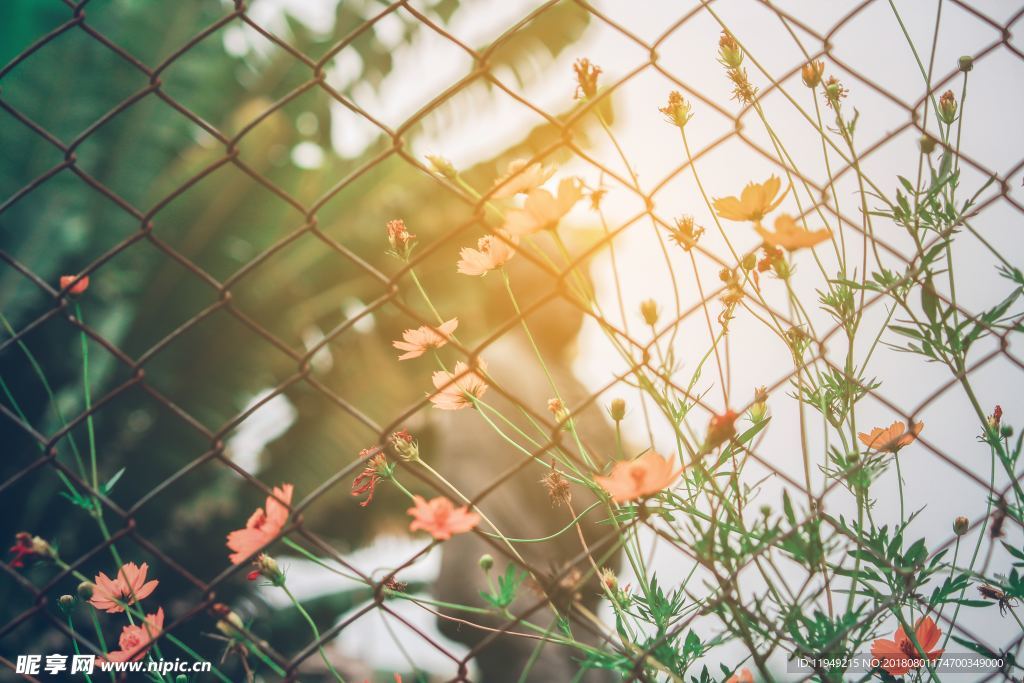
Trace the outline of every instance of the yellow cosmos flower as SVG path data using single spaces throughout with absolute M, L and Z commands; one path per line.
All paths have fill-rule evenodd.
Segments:
M 719 216 L 728 220 L 741 221 L 759 221 L 778 206 L 788 192 L 789 189 L 775 200 L 781 185 L 780 179 L 773 175 L 763 183 L 748 183 L 743 190 L 739 198 L 733 196 L 717 199 L 713 203 L 715 209 Z
M 811 248 L 831 238 L 831 230 L 827 228 L 811 231 L 799 227 L 793 217 L 787 214 L 782 214 L 775 221 L 775 232 L 770 232 L 759 224 L 755 225 L 755 229 L 767 245 L 785 249 L 791 252 L 801 248 Z

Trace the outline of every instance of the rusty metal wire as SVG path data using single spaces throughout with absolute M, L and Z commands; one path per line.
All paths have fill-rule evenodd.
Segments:
M 751 152 L 778 165 L 777 155 L 743 132 L 750 105 L 735 112 L 661 64 L 658 51 L 673 34 L 707 9 L 703 4 L 684 14 L 651 43 L 641 39 L 584 0 L 574 1 L 594 21 L 616 32 L 649 56 L 566 120 L 553 116 L 518 93 L 490 70 L 489 57 L 529 21 L 542 21 L 558 0 L 543 3 L 484 50 L 474 49 L 407 2 L 392 2 L 318 58 L 309 57 L 251 17 L 245 1 L 241 0 L 157 64 L 145 64 L 90 23 L 90 0 L 65 0 L 67 20 L 31 44 L 0 70 L 0 82 L 33 55 L 66 34 L 76 31 L 99 43 L 145 79 L 144 84 L 73 138 L 65 141 L 13 106 L 0 91 L 0 107 L 18 122 L 14 135 L 38 137 L 59 153 L 61 160 L 1 201 L 0 216 L 59 175 L 73 174 L 86 189 L 114 203 L 138 227 L 81 270 L 82 275 L 101 276 L 107 263 L 140 242 L 146 242 L 217 293 L 217 300 L 170 332 L 139 357 L 131 357 L 76 316 L 66 290 L 59 290 L 9 252 L 0 250 L 0 260 L 53 302 L 48 309 L 0 342 L 0 354 L 11 353 L 29 334 L 53 319 L 64 319 L 109 353 L 128 372 L 128 379 L 96 396 L 91 408 L 77 415 L 55 434 L 38 433 L 2 402 L 0 414 L 23 430 L 41 449 L 36 457 L 17 454 L 24 466 L 0 484 L 0 495 L 40 470 L 53 469 L 98 499 L 119 523 L 110 540 L 71 562 L 71 568 L 38 587 L 3 564 L 4 578 L 32 597 L 33 606 L 0 626 L 0 638 L 27 622 L 42 622 L 76 640 L 84 651 L 99 651 L 98 645 L 71 631 L 47 609 L 59 583 L 114 542 L 130 538 L 205 596 L 166 626 L 169 632 L 189 620 L 206 618 L 220 585 L 245 568 L 229 567 L 211 581 L 201 580 L 165 553 L 134 526 L 134 515 L 174 484 L 210 461 L 233 470 L 254 488 L 269 495 L 269 487 L 225 456 L 225 438 L 263 405 L 292 387 L 303 384 L 377 434 L 380 442 L 428 403 L 423 399 L 382 425 L 311 373 L 312 357 L 368 314 L 392 306 L 422 324 L 431 324 L 397 296 L 411 269 L 429 258 L 436 248 L 425 244 L 405 269 L 391 276 L 378 271 L 342 242 L 327 234 L 318 222 L 318 212 L 330 201 L 374 166 L 394 157 L 405 161 L 453 192 L 473 213 L 470 220 L 451 229 L 441 242 L 477 226 L 485 205 L 436 175 L 404 143 L 409 130 L 478 77 L 560 130 L 561 139 L 536 153 L 538 159 L 565 148 L 642 201 L 647 209 L 615 229 L 562 271 L 536 260 L 556 284 L 564 281 L 572 270 L 642 218 L 667 228 L 671 221 L 658 214 L 655 194 L 689 167 L 684 162 L 645 193 L 576 144 L 572 127 L 641 72 L 654 72 L 670 80 L 688 96 L 733 121 L 732 130 L 693 154 L 698 159 L 735 138 Z M 57 459 L 57 443 L 116 398 L 132 388 L 140 389 L 173 413 L 207 444 L 206 450 L 130 507 L 122 508 Z M 231 315 L 252 333 L 290 358 L 294 372 L 258 402 L 216 428 L 209 428 L 146 379 L 146 363 L 217 311 Z M 401 9 L 471 58 L 474 67 L 461 80 L 435 96 L 396 129 L 386 125 L 326 82 L 325 65 L 380 20 Z M 232 290 L 262 264 L 301 237 L 314 237 L 323 250 L 337 254 L 380 284 L 384 294 L 310 348 L 299 351 L 241 309 L 232 299 Z M 238 146 L 255 127 L 310 90 L 317 90 L 372 125 L 390 140 L 390 147 L 312 201 L 303 202 L 241 159 Z M 180 195 L 224 166 L 233 167 L 298 212 L 301 222 L 227 279 L 219 279 L 168 244 L 154 228 L 154 219 Z M 147 210 L 123 198 L 80 165 L 77 151 L 105 125 L 142 100 L 160 100 L 208 134 L 222 150 L 221 156 Z M 246 26 L 289 55 L 307 79 L 231 134 L 221 131 L 163 88 L 162 74 L 210 35 L 232 24 Z M 291 525 L 285 531 L 375 586 L 374 599 L 291 657 L 268 648 L 267 653 L 288 673 L 287 680 L 297 680 L 299 666 L 366 613 L 380 609 L 451 660 L 455 681 L 469 680 L 469 660 L 497 637 L 531 637 L 517 629 L 519 621 L 546 607 L 545 597 L 490 635 L 465 656 L 457 657 L 389 606 L 382 586 L 430 549 L 408 559 L 381 581 L 366 575 L 303 522 L 303 512 L 340 483 L 349 481 L 363 465 L 357 459 L 294 504 Z M 851 74 L 860 87 L 872 90 L 900 109 L 905 120 L 863 149 L 862 162 L 903 131 L 922 130 L 920 113 L 933 93 L 944 89 L 957 75 L 956 70 L 935 74 L 932 91 L 911 102 L 887 90 L 833 51 L 844 27 L 878 0 L 864 0 L 823 34 L 767 0 L 761 1 L 787 25 L 798 28 L 816 44 L 808 59 L 824 58 Z M 511 393 L 492 388 L 550 429 L 550 440 L 511 470 L 498 474 L 473 502 L 480 502 L 523 468 L 560 446 L 562 429 Z M 967 2 L 949 1 L 999 32 L 999 38 L 971 55 L 979 62 L 1000 47 L 1024 60 L 1024 56 L 1010 41 L 1011 29 L 1024 13 L 1022 9 L 1003 24 Z M 1009 180 L 1024 168 L 1024 160 L 1002 173 L 965 154 L 962 164 L 997 180 L 999 190 L 976 208 L 1001 202 L 1024 214 L 1024 209 L 1009 192 Z M 506 322 L 473 348 L 454 345 L 470 360 L 544 304 L 563 295 L 554 290 Z M 989 483 L 923 435 L 921 444 L 985 493 Z M 871 391 L 875 399 L 910 421 L 958 382 L 952 378 L 918 405 L 904 408 Z M 999 359 L 1022 369 L 1003 332 L 997 349 L 973 363 L 967 374 Z M 800 62 L 783 74 L 760 73 L 769 83 L 760 97 L 768 96 L 802 68 Z M 585 552 L 553 574 L 536 569 L 555 585 L 578 565 L 586 568 Z M 601 321 L 646 358 L 652 344 L 631 339 L 611 321 Z M 755 452 L 754 459 L 797 491 L 805 488 Z M 691 560 L 698 559 L 647 520 L 637 519 Z M 702 309 L 698 304 L 667 323 L 658 336 Z M 846 229 L 861 231 L 861 222 L 854 216 L 835 216 Z M 823 194 L 826 188 L 820 179 L 799 176 L 796 168 L 786 169 Z M 591 547 L 595 552 L 612 543 L 617 535 L 611 530 Z M 875 237 L 878 246 L 893 257 L 903 258 L 899 249 Z M 833 170 L 835 179 L 856 172 L 850 163 Z M 515 562 L 502 544 L 489 540 L 495 553 Z M 787 386 L 794 373 L 781 375 L 769 390 Z M 641 656 L 636 655 L 635 679 L 645 680 Z M 816 341 L 823 345 L 842 328 L 835 326 Z M 699 257 L 728 266 L 697 246 Z M 574 409 L 582 409 L 598 400 L 599 392 Z M 820 504 L 836 483 L 815 497 Z M 0 664 L 13 670 L 13 662 L 0 656 Z M 835 211 L 826 204 L 806 210 Z M 781 321 L 789 318 L 783 311 L 772 311 Z M 690 624 L 689 618 L 675 627 L 679 632 Z M 966 319 L 976 317 L 971 311 L 959 310 Z M 721 292 L 707 292 L 707 301 Z

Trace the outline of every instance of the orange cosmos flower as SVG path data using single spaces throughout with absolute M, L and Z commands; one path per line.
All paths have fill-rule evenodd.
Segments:
M 763 183 L 748 183 L 742 191 L 740 198 L 733 196 L 717 199 L 713 203 L 715 209 L 719 216 L 728 220 L 741 221 L 759 221 L 778 206 L 788 192 L 788 190 L 775 200 L 781 185 L 780 179 L 773 175 Z
M 258 508 L 248 519 L 245 528 L 233 531 L 227 535 L 227 547 L 235 552 L 228 556 L 232 564 L 240 564 L 259 551 L 277 537 L 287 520 L 294 487 L 289 483 L 272 489 L 272 496 L 267 496 L 265 508 Z
M 526 159 L 518 159 L 509 163 L 506 169 L 506 173 L 495 181 L 492 197 L 497 198 L 511 197 L 519 193 L 529 193 L 552 177 L 556 170 L 555 166 L 538 163 L 531 163 Z
M 616 463 L 608 477 L 595 476 L 594 480 L 609 493 L 615 502 L 621 503 L 656 494 L 668 486 L 679 476 L 681 469 L 674 470 L 672 462 L 651 449 L 632 461 Z
M 555 228 L 560 220 L 565 216 L 582 197 L 580 182 L 574 178 L 565 178 L 559 184 L 556 196 L 543 189 L 535 189 L 529 192 L 523 208 L 510 210 L 506 216 L 505 230 L 512 235 L 519 236 L 533 234 L 542 230 Z
M 903 447 L 913 442 L 924 427 L 923 421 L 912 424 L 911 431 L 907 431 L 905 422 L 896 420 L 887 428 L 875 427 L 869 434 L 859 433 L 858 438 L 870 450 L 891 452 L 895 454 Z
M 479 515 L 471 511 L 465 506 L 458 508 L 446 497 L 436 497 L 429 501 L 425 500 L 422 496 L 416 495 L 412 497 L 415 505 L 407 510 L 408 514 L 412 516 L 413 520 L 410 524 L 410 531 L 422 530 L 428 532 L 437 540 L 448 540 L 454 534 L 465 533 L 476 527 L 480 520 Z
M 437 391 L 428 397 L 435 407 L 444 410 L 457 410 L 474 406 L 471 397 L 480 398 L 486 391 L 488 387 L 483 377 L 475 370 L 470 371 L 466 363 L 459 361 L 455 364 L 454 372 L 440 371 L 433 372 L 432 381 Z M 481 360 L 478 364 L 479 372 L 486 372 L 486 364 Z
M 906 634 L 902 625 L 895 632 L 893 640 L 885 639 L 878 639 L 873 642 L 871 650 L 872 656 L 880 660 L 877 664 L 894 676 L 901 676 L 925 663 L 924 659 L 910 638 Z M 922 617 L 915 626 L 915 637 L 930 662 L 942 656 L 943 650 L 933 650 L 942 634 L 931 617 Z M 920 662 L 919 666 L 909 666 L 916 661 Z
M 753 675 L 749 668 L 744 667 L 728 679 L 726 683 L 753 683 L 754 680 Z
M 478 240 L 477 249 L 466 247 L 460 249 L 460 259 L 457 265 L 457 273 L 474 276 L 484 276 L 489 272 L 502 266 L 516 254 L 514 245 L 518 244 L 519 239 L 499 230 L 499 232 L 504 239 L 490 235 L 484 236 Z
M 146 614 L 144 622 L 140 625 L 131 624 L 124 626 L 118 642 L 121 649 L 107 654 L 106 658 L 100 657 L 98 661 L 119 662 L 137 661 L 143 658 L 153 643 L 158 637 L 162 631 L 164 620 L 164 614 L 161 606 L 155 614 Z
M 95 577 L 93 595 L 89 602 L 94 608 L 111 613 L 125 612 L 124 605 L 130 605 L 149 596 L 159 584 L 158 580 L 146 581 L 148 570 L 148 563 L 142 563 L 140 567 L 134 563 L 130 562 L 123 565 L 116 579 L 110 579 L 105 573 L 101 572 Z
M 775 221 L 775 232 L 770 232 L 760 224 L 754 225 L 755 229 L 767 245 L 779 247 L 791 252 L 801 248 L 809 248 L 828 240 L 831 236 L 831 230 L 826 228 L 813 231 L 806 230 L 798 226 L 794 218 L 787 214 L 781 214 Z
M 89 285 L 89 277 L 85 276 L 78 279 L 78 276 L 72 275 L 64 275 L 59 278 L 60 288 L 65 289 L 70 286 L 69 293 L 75 295 L 79 295 L 86 291 Z
M 451 335 L 458 326 L 458 318 L 452 318 L 435 328 L 425 325 L 415 329 L 408 329 L 403 332 L 403 340 L 396 340 L 391 343 L 396 348 L 406 352 L 398 357 L 399 361 L 419 357 L 429 349 L 441 347 L 448 343 Z

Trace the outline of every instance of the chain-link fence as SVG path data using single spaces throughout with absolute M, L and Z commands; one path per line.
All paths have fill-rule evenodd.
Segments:
M 409 295 L 414 271 L 435 287 L 455 245 L 486 228 L 487 201 L 437 173 L 410 142 L 453 122 L 448 106 L 468 89 L 482 87 L 531 116 L 530 134 L 507 145 L 538 160 L 570 158 L 643 207 L 577 251 L 568 267 L 522 252 L 540 287 L 523 311 L 502 309 L 473 345 L 450 344 L 468 361 L 488 354 L 512 331 L 556 304 L 625 338 L 641 364 L 651 362 L 655 342 L 630 337 L 617 319 L 604 319 L 566 295 L 566 283 L 610 246 L 647 222 L 668 231 L 673 219 L 659 211 L 660 193 L 690 168 L 682 162 L 644 191 L 628 173 L 593 154 L 583 122 L 611 109 L 632 80 L 655 74 L 730 124 L 692 153 L 695 161 L 738 141 L 753 158 L 768 159 L 827 198 L 828 180 L 803 176 L 749 128 L 755 107 L 732 105 L 665 63 L 666 44 L 694 21 L 710 21 L 712 3 L 690 6 L 653 39 L 640 37 L 605 11 L 586 2 L 545 2 L 513 18 L 497 37 L 476 48 L 454 19 L 496 7 L 406 2 L 331 7 L 334 30 L 318 33 L 264 11 L 260 3 L 185 3 L 171 11 L 138 3 L 54 1 L 32 21 L 16 22 L 18 51 L 0 70 L 5 176 L 0 214 L 7 331 L 0 343 L 4 384 L 2 492 L 12 532 L 32 519 L 66 542 L 68 568 L 38 579 L 4 564 L 3 666 L 13 671 L 16 652 L 46 649 L 104 652 L 54 606 L 79 570 L 90 576 L 114 546 L 135 548 L 178 593 L 164 628 L 212 659 L 218 646 L 203 636 L 221 616 L 213 606 L 244 601 L 246 567 L 221 563 L 223 542 L 187 538 L 209 515 L 226 531 L 241 514 L 223 499 L 256 500 L 287 477 L 299 491 L 283 534 L 369 586 L 336 620 L 318 615 L 319 637 L 259 633 L 265 655 L 292 681 L 318 677 L 319 649 L 379 613 L 403 632 L 396 639 L 440 654 L 449 680 L 469 680 L 473 658 L 507 639 L 538 640 L 520 625 L 555 601 L 573 604 L 576 584 L 594 579 L 589 557 L 612 552 L 620 531 L 599 527 L 556 566 L 526 566 L 541 592 L 513 618 L 495 626 L 421 602 L 421 610 L 480 636 L 457 654 L 435 632 L 396 609 L 388 591 L 432 549 L 429 545 L 381 575 L 353 562 L 349 554 L 374 535 L 349 496 L 349 483 L 365 466 L 353 444 L 386 445 L 390 434 L 410 423 L 422 424 L 430 403 L 421 390 L 394 389 L 395 370 L 374 369 L 391 360 L 354 337 L 437 323 Z M 961 78 L 953 64 L 933 64 L 931 92 L 891 93 L 839 51 L 847 25 L 885 2 L 870 0 L 854 5 L 826 31 L 771 2 L 759 6 L 796 37 L 806 56 L 776 72 L 752 66 L 762 102 L 782 94 L 807 61 L 821 58 L 844 72 L 846 86 L 879 95 L 897 113 L 875 140 L 862 141 L 858 164 L 900 135 L 920 136 L 932 97 Z M 609 70 L 598 96 L 553 114 L 523 94 L 520 50 L 575 55 L 574 43 L 593 29 L 612 33 L 643 57 Z M 385 80 L 395 44 L 423 34 L 444 44 L 463 75 L 424 97 L 412 115 L 373 111 L 361 82 Z M 533 481 L 567 434 L 534 400 L 492 384 L 491 391 L 548 431 L 548 439 L 475 485 L 472 502 L 482 505 L 520 476 Z M 261 423 L 284 395 L 291 425 L 305 434 L 261 468 L 232 456 L 247 423 Z M 947 0 L 938 11 L 965 13 L 992 32 L 992 40 L 971 55 L 978 70 L 995 54 L 1024 58 L 1011 36 L 1024 10 L 989 12 L 985 6 Z M 965 151 L 960 162 L 972 175 L 996 178 L 973 215 L 996 205 L 1017 222 L 1022 207 L 1011 186 L 1024 161 L 996 169 Z M 384 221 L 402 210 L 421 245 L 402 268 L 381 259 Z M 921 442 L 932 457 L 954 469 L 966 490 L 984 500 L 990 485 L 986 473 L 923 433 Z M 54 474 L 102 506 L 105 539 L 67 522 L 65 516 L 97 517 L 56 495 Z M 125 463 L 129 485 L 96 487 L 64 455 L 93 441 L 107 480 Z M 952 376 L 916 405 L 899 405 L 880 392 L 868 392 L 892 413 L 911 422 L 959 382 Z M 821 509 L 836 482 L 817 491 L 757 452 L 754 460 Z M 992 363 L 1021 368 L 1004 330 L 965 372 L 973 375 Z M 631 376 L 627 367 L 600 390 L 581 393 L 569 406 L 574 414 L 601 411 L 609 391 Z M 350 147 L 344 161 L 325 162 L 297 141 L 291 128 L 309 133 L 324 148 Z M 701 316 L 722 292 L 707 288 L 701 301 L 664 324 L 664 333 Z M 804 212 L 825 211 L 846 231 L 864 233 L 858 213 L 840 214 L 825 200 Z M 646 517 L 633 518 L 690 563 L 699 558 Z M 91 395 L 82 398 L 78 334 L 92 353 Z M 573 623 L 599 648 L 621 651 L 614 639 L 582 619 Z M 75 298 L 55 277 L 67 271 L 91 279 L 88 294 Z M 426 490 L 452 493 L 436 479 L 399 462 L 399 470 Z M 479 536 L 500 561 L 523 564 L 498 538 Z M 733 265 L 699 244 L 692 255 L 713 270 Z M 873 234 L 887 258 L 905 259 L 906 250 Z M 642 681 L 647 652 L 624 652 Z M 830 168 L 834 182 L 857 175 L 852 162 Z M 41 389 L 32 368 L 36 357 L 55 388 Z M 781 372 L 769 392 L 785 391 L 796 373 Z M 495 163 L 488 159 L 472 171 L 493 179 Z M 843 331 L 836 325 L 817 336 L 823 346 Z M 1016 651 L 1015 642 L 985 644 L 993 652 Z M 221 483 L 227 473 L 246 482 L 244 490 Z M 319 445 L 314 428 L 338 422 Z M 970 521 L 977 532 L 992 523 L 984 514 Z M 673 636 L 689 627 L 696 615 L 672 626 Z M 362 141 L 345 138 L 345 130 L 363 131 Z M 238 394 L 250 397 L 242 409 L 231 403 Z M 778 308 L 772 315 L 789 322 L 792 313 Z M 109 309 L 94 313 L 92 295 Z M 958 624 L 962 636 L 986 642 Z M 168 538 L 169 524 L 186 538 Z M 979 313 L 960 307 L 965 320 Z

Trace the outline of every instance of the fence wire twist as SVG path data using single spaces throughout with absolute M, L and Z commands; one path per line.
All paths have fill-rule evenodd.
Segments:
M 72 630 L 46 606 L 56 598 L 56 588 L 74 571 L 116 542 L 129 538 L 161 561 L 164 571 L 174 571 L 206 598 L 179 613 L 178 618 L 166 625 L 166 633 L 193 619 L 208 619 L 208 612 L 216 600 L 217 588 L 245 567 L 231 566 L 211 581 L 203 581 L 158 547 L 135 527 L 134 516 L 170 486 L 212 461 L 231 469 L 264 494 L 271 494 L 268 487 L 225 455 L 225 438 L 261 407 L 300 383 L 311 389 L 377 434 L 382 445 L 389 434 L 428 404 L 426 398 L 410 406 L 387 425 L 378 423 L 352 402 L 312 375 L 312 360 L 319 351 L 357 324 L 360 319 L 386 307 L 394 307 L 421 324 L 433 324 L 403 302 L 398 294 L 411 269 L 426 260 L 442 244 L 481 225 L 486 199 L 478 200 L 468 195 L 462 188 L 435 175 L 425 164 L 410 153 L 405 138 L 412 128 L 478 78 L 532 111 L 561 133 L 560 139 L 536 153 L 536 160 L 565 149 L 642 201 L 646 208 L 593 245 L 570 266 L 560 271 L 532 256 L 536 266 L 547 271 L 556 285 L 563 282 L 576 267 L 640 220 L 649 218 L 667 229 L 671 223 L 658 213 L 654 196 L 674 178 L 688 169 L 687 162 L 680 165 L 647 192 L 640 190 L 632 181 L 599 161 L 577 143 L 572 127 L 642 72 L 655 71 L 671 81 L 688 96 L 732 121 L 732 130 L 693 154 L 697 160 L 732 140 L 740 140 L 750 152 L 778 165 L 778 156 L 744 133 L 744 123 L 751 111 L 750 105 L 735 111 L 702 92 L 698 85 L 672 73 L 659 62 L 659 48 L 691 19 L 708 11 L 704 3 L 684 14 L 652 42 L 646 42 L 584 0 L 575 0 L 575 5 L 589 14 L 589 21 L 602 24 L 645 52 L 648 57 L 616 81 L 606 85 L 596 100 L 589 102 L 566 119 L 554 116 L 519 94 L 491 71 L 491 56 L 529 22 L 543 22 L 553 7 L 566 3 L 555 0 L 541 5 L 513 25 L 484 50 L 471 47 L 408 2 L 397 2 L 386 6 L 315 60 L 252 18 L 246 3 L 238 0 L 216 20 L 155 65 L 145 64 L 90 23 L 91 1 L 62 0 L 67 9 L 66 20 L 26 48 L 0 70 L 0 85 L 30 57 L 45 50 L 63 35 L 78 31 L 101 45 L 146 79 L 145 85 L 123 99 L 74 138 L 65 141 L 12 105 L 0 89 L 0 106 L 18 123 L 8 135 L 37 137 L 52 146 L 61 156 L 61 160 L 34 178 L 24 178 L 24 184 L 0 204 L 0 221 L 10 209 L 58 177 L 71 174 L 90 190 L 113 203 L 137 225 L 137 230 L 105 251 L 79 272 L 84 276 L 100 277 L 109 261 L 145 241 L 185 269 L 194 278 L 217 293 L 217 300 L 172 330 L 140 356 L 132 358 L 99 332 L 76 317 L 67 289 L 59 290 L 45 277 L 36 274 L 14 254 L 0 251 L 2 262 L 34 286 L 40 295 L 52 303 L 0 342 L 0 354 L 11 354 L 32 332 L 52 320 L 62 320 L 85 333 L 92 342 L 106 350 L 130 374 L 128 379 L 96 396 L 91 408 L 78 414 L 54 434 L 44 434 L 34 430 L 8 406 L 0 403 L 0 413 L 40 445 L 40 454 L 31 458 L 27 452 L 7 453 L 8 458 L 16 458 L 21 467 L 0 484 L 0 495 L 41 470 L 57 470 L 78 487 L 100 500 L 107 511 L 121 523 L 108 542 L 100 544 L 71 562 L 70 568 L 39 587 L 6 565 L 1 565 L 6 578 L 32 598 L 33 606 L 0 626 L 0 638 L 28 622 L 40 620 L 79 643 L 83 651 L 101 652 L 98 646 Z M 401 271 L 390 276 L 373 267 L 344 243 L 325 233 L 318 221 L 318 212 L 330 201 L 375 166 L 398 157 L 442 185 L 472 211 L 471 219 L 453 228 L 433 245 L 425 245 Z M 140 389 L 173 413 L 179 421 L 207 442 L 207 449 L 131 506 L 124 509 L 57 459 L 57 446 L 64 438 L 120 395 L 134 388 Z M 190 330 L 218 311 L 230 314 L 254 334 L 291 358 L 295 371 L 247 409 L 219 426 L 208 427 L 146 380 L 146 364 Z M 402 11 L 413 17 L 420 26 L 441 36 L 472 59 L 473 67 L 464 77 L 426 102 L 414 115 L 396 128 L 389 127 L 329 84 L 324 70 L 328 63 L 388 15 Z M 378 282 L 384 293 L 308 348 L 298 350 L 241 309 L 232 299 L 232 289 L 245 279 L 253 277 L 259 267 L 301 237 L 314 237 L 323 249 L 338 254 L 370 278 Z M 389 147 L 358 168 L 313 201 L 305 203 L 245 161 L 239 153 L 240 144 L 261 123 L 310 90 L 317 90 L 373 126 L 390 141 Z M 219 169 L 230 165 L 290 206 L 302 217 L 300 223 L 229 277 L 220 280 L 162 239 L 153 221 L 172 201 Z M 132 204 L 81 166 L 76 152 L 104 126 L 144 100 L 160 99 L 209 135 L 224 150 L 220 156 L 148 209 Z M 307 70 L 307 80 L 270 105 L 231 135 L 218 129 L 164 89 L 162 75 L 200 43 L 225 28 L 241 24 L 249 28 L 292 57 L 294 67 Z M 430 550 L 430 545 L 378 581 L 353 565 L 327 541 L 304 524 L 303 513 L 322 496 L 353 476 L 364 464 L 356 459 L 292 506 L 292 518 L 283 535 L 301 539 L 374 587 L 372 600 L 361 609 L 352 612 L 291 658 L 268 646 L 267 652 L 287 673 L 287 680 L 296 680 L 300 664 L 316 654 L 319 646 L 333 639 L 367 613 L 379 610 L 401 623 L 451 660 L 457 681 L 468 680 L 470 659 L 493 640 L 501 636 L 532 637 L 518 629 L 519 622 L 545 607 L 548 598 L 542 597 L 515 619 L 490 632 L 489 636 L 462 657 L 447 651 L 443 645 L 389 606 L 383 589 L 392 579 Z M 932 90 L 914 101 L 906 101 L 900 94 L 889 92 L 832 50 L 844 27 L 869 7 L 883 0 L 864 0 L 836 22 L 825 34 L 820 32 L 768 1 L 761 2 L 786 24 L 798 28 L 817 42 L 817 48 L 806 56 L 810 59 L 823 58 L 847 71 L 860 87 L 871 89 L 900 109 L 906 120 L 865 147 L 860 159 L 861 163 L 889 141 L 908 130 L 923 131 L 921 111 L 934 93 L 943 89 L 958 75 L 955 69 L 936 74 Z M 561 427 L 514 395 L 497 387 L 493 389 L 551 430 L 549 440 L 514 467 L 498 475 L 473 501 L 478 503 L 522 469 L 561 445 Z M 1024 55 L 1010 43 L 1011 29 L 1024 13 L 1022 9 L 1004 23 L 996 22 L 978 8 L 956 0 L 947 0 L 999 32 L 999 38 L 972 55 L 976 63 L 1001 47 L 1022 59 Z M 1002 202 L 1023 213 L 1024 209 L 1009 193 L 1009 180 L 1023 169 L 1024 159 L 1003 174 L 986 167 L 982 160 L 963 155 L 962 163 L 983 175 L 997 178 L 998 192 L 977 207 L 978 212 L 993 203 Z M 487 347 L 548 302 L 559 298 L 574 304 L 553 285 L 551 293 L 509 319 L 482 342 L 471 348 L 452 343 L 468 359 L 476 359 Z M 909 421 L 958 383 L 953 377 L 919 404 L 906 409 L 869 390 L 870 395 Z M 935 456 L 987 492 L 988 483 L 924 435 L 920 441 Z M 559 582 L 569 576 L 576 565 L 586 567 L 586 552 L 581 554 L 551 574 L 546 568 L 526 567 L 533 575 L 548 577 L 547 593 L 557 591 Z M 836 482 L 817 495 L 805 490 L 805 486 L 774 466 L 772 460 L 753 453 L 755 460 L 785 481 L 787 485 L 817 499 L 819 509 Z M 976 361 L 967 371 L 968 375 L 997 359 L 1005 360 L 1021 369 L 1024 365 L 1011 352 L 1004 332 L 997 349 Z M 631 345 L 643 359 L 649 358 L 654 340 L 646 343 L 631 338 L 611 320 L 597 320 Z M 780 84 L 800 71 L 803 61 L 778 76 L 762 70 L 759 75 L 769 82 L 759 97 L 763 98 L 779 88 Z M 646 524 L 651 531 L 696 563 L 699 559 L 648 520 L 637 518 L 631 524 Z M 700 304 L 685 311 L 659 331 L 659 337 L 686 318 L 703 310 Z M 593 554 L 613 544 L 618 532 L 610 531 L 590 546 Z M 795 168 L 785 169 L 825 196 L 826 186 L 818 179 L 800 176 Z M 834 218 L 847 229 L 861 232 L 859 219 L 840 214 Z M 906 259 L 896 247 L 873 236 L 879 247 L 895 258 Z M 494 552 L 513 562 L 518 562 L 503 545 L 488 538 Z M 643 654 L 629 655 L 635 660 L 634 677 L 644 681 Z M 437 483 L 409 467 L 409 473 L 420 478 L 423 485 L 436 487 L 440 495 L 445 493 Z M 857 171 L 849 162 L 833 170 L 834 179 Z M 730 265 L 698 246 L 694 251 L 722 267 Z M 821 349 L 841 328 L 837 325 L 817 339 Z M 786 386 L 796 373 L 781 375 L 768 390 Z M 602 392 L 595 392 L 573 410 L 581 409 L 597 401 Z M 835 209 L 824 203 L 807 209 L 806 214 L 818 209 L 834 214 Z M 666 638 L 687 628 L 694 617 L 683 620 Z M 790 318 L 784 311 L 770 311 L 782 321 Z M 14 664 L 5 657 L 0 657 L 0 663 L 13 670 Z M 604 389 L 608 389 L 629 373 L 613 378 Z M 969 311 L 960 308 L 960 314 L 968 318 L 976 317 Z M 716 298 L 721 291 L 707 293 L 706 301 Z M 1004 648 L 999 644 L 990 644 L 991 651 L 998 652 Z M 597 317 L 593 311 L 581 309 L 584 316 Z M 814 360 L 829 363 L 823 353 Z M 659 370 L 648 365 L 645 369 L 658 375 Z M 65 96 L 73 98 L 80 94 L 70 90 Z M 685 395 L 687 388 L 676 386 L 676 390 Z M 952 537 L 942 547 L 948 547 L 955 541 Z M 31 226 L 17 226 L 17 229 L 31 230 Z M 819 517 L 826 524 L 831 524 L 828 517 Z M 975 528 L 984 520 L 972 520 Z M 471 627 L 477 627 L 468 620 L 463 623 Z M 672 377 L 658 377 L 672 383 Z M 880 295 L 866 305 L 874 305 Z M 595 632 L 596 638 L 608 638 Z M 1019 644 L 1019 637 L 1011 646 Z

